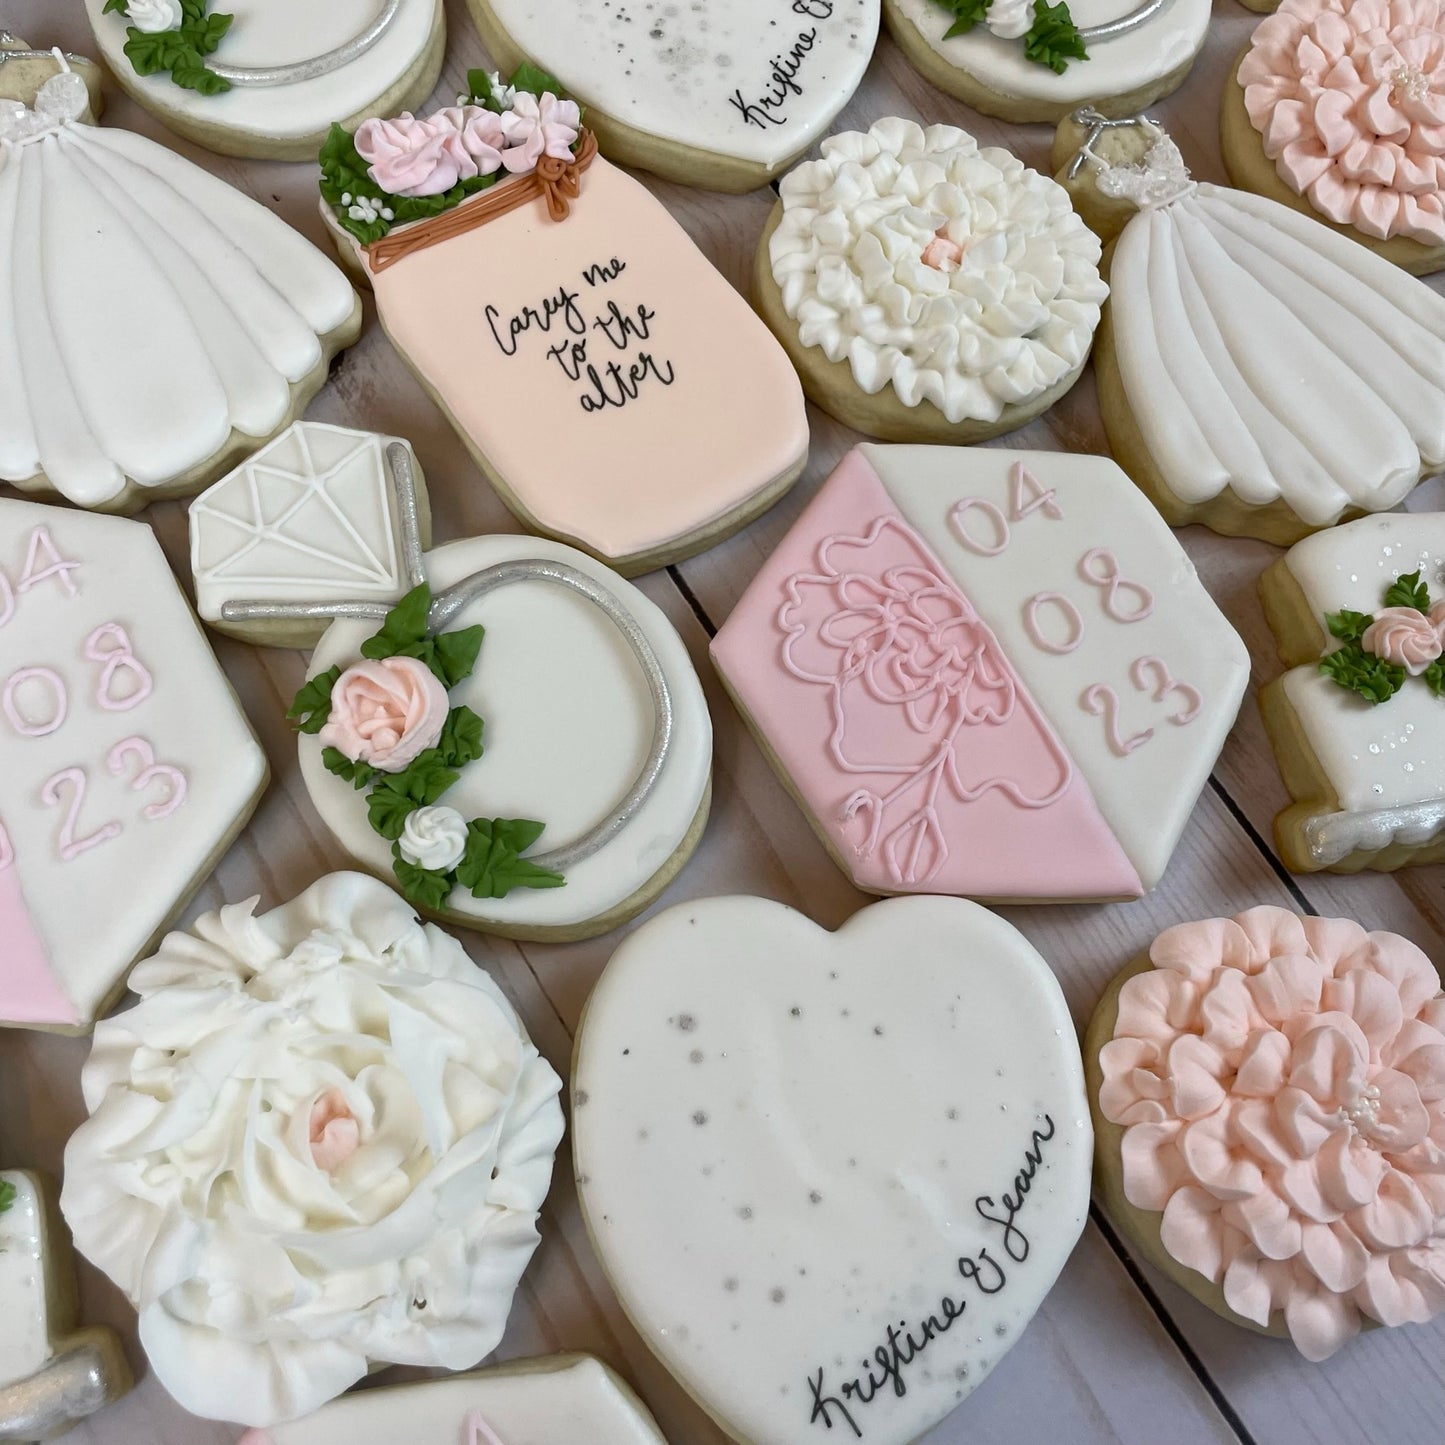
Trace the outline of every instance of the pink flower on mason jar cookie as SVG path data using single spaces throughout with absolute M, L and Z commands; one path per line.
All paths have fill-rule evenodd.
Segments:
M 335 747 L 351 761 L 366 763 L 384 772 L 401 772 L 420 752 L 436 744 L 449 712 L 448 694 L 440 681 L 420 660 L 396 655 L 379 661 L 365 661 L 343 671 L 332 689 L 330 717 L 318 734 L 323 745 Z
M 1426 1321 L 1445 1309 L 1445 1003 L 1435 971 L 1421 949 L 1394 934 L 1367 932 L 1351 921 L 1304 917 L 1261 906 L 1235 917 L 1181 925 L 1160 935 L 1150 950 L 1151 967 L 1127 980 L 1120 992 L 1114 1038 L 1101 1049 L 1100 1110 L 1124 1130 L 1121 1149 L 1125 1197 L 1138 1209 L 1162 1212 L 1160 1240 L 1171 1257 L 1220 1286 L 1229 1309 L 1262 1326 L 1280 1311 L 1296 1345 L 1310 1360 L 1324 1360 L 1371 1319 L 1387 1325 Z
M 501 165 L 503 140 L 501 118 L 480 106 L 450 107 L 424 119 L 406 113 L 391 119 L 372 118 L 362 123 L 354 137 L 357 152 L 368 164 L 368 176 L 391 195 L 421 197 L 444 193 L 463 180 L 494 173 Z
M 572 160 L 572 147 L 579 136 L 581 120 L 579 107 L 572 100 L 561 100 L 549 91 L 539 96 L 519 91 L 515 96 L 512 109 L 500 117 L 508 148 L 503 153 L 502 162 L 513 173 L 533 170 L 543 155 L 567 161 Z
M 1410 675 L 1418 676 L 1443 653 L 1441 630 L 1445 623 L 1445 607 L 1438 601 L 1429 616 L 1410 606 L 1389 607 L 1375 614 L 1374 620 L 1361 637 L 1361 645 L 1365 650 L 1386 661 L 1405 668 Z

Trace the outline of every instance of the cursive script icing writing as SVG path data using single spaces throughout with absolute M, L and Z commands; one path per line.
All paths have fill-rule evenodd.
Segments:
M 614 256 L 584 267 L 579 288 L 574 289 L 563 283 L 546 296 L 506 316 L 494 305 L 486 305 L 484 312 L 492 340 L 505 357 L 516 358 L 533 337 L 539 338 L 545 362 L 555 365 L 567 382 L 576 385 L 578 404 L 587 414 L 622 408 L 637 400 L 643 391 L 672 385 L 676 378 L 672 362 L 651 349 L 656 310 L 642 301 L 622 302 L 605 290 L 627 270 L 627 262 Z
M 804 90 L 797 78 L 818 41 L 819 28 L 816 24 L 799 30 L 794 40 L 781 52 L 770 57 L 769 70 L 762 89 L 751 100 L 745 97 L 740 87 L 727 100 L 741 116 L 744 123 L 764 130 L 786 124 L 788 118 L 786 111 L 791 98 L 803 96 Z M 816 21 L 825 21 L 833 15 L 835 0 L 791 0 L 790 9 L 796 15 Z
M 835 1423 L 846 1426 L 855 1438 L 864 1438 L 859 1420 L 862 1409 L 889 1390 L 897 1399 L 907 1395 L 908 1381 L 904 1371 L 965 1315 L 971 1295 L 969 1288 L 951 1288 L 941 1293 L 936 1310 L 911 1324 L 903 1320 L 887 1326 L 883 1338 L 861 1362 L 863 1372 L 836 1385 L 829 1384 L 826 1367 L 820 1366 L 808 1376 L 806 1402 L 811 1407 L 809 1422 L 831 1430 Z M 1057 1133 L 1051 1117 L 1044 1114 L 1042 1127 L 1032 1130 L 1023 1163 L 998 1203 L 992 1195 L 979 1195 L 974 1202 L 978 1217 L 1002 1230 L 998 1242 L 1009 1259 L 1019 1265 L 1029 1257 L 1030 1240 L 1018 1221 L 1044 1157 L 1044 1147 Z M 967 1286 L 986 1297 L 1001 1293 L 1007 1286 L 1009 1273 L 985 1244 L 973 1253 L 959 1256 L 954 1269 Z

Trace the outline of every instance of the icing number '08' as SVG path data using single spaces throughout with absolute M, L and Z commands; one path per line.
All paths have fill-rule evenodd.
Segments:
M 128 713 L 152 697 L 155 677 L 136 653 L 127 627 L 111 620 L 93 628 L 81 643 L 77 654 L 94 667 L 88 697 L 101 714 Z M 11 672 L 0 687 L 0 709 L 13 732 L 23 739 L 44 738 L 59 731 L 70 716 L 72 690 L 56 667 L 30 663 Z M 150 821 L 166 818 L 185 802 L 189 785 L 181 769 L 156 761 L 153 748 L 144 738 L 133 735 L 118 740 L 103 757 L 106 770 L 115 778 L 127 778 L 130 791 L 146 795 L 140 815 Z M 60 860 L 68 862 L 122 834 L 123 824 L 115 819 L 89 829 L 81 821 L 90 779 L 86 766 L 72 763 L 53 772 L 41 784 L 36 795 L 43 806 L 61 811 L 55 843 Z M 72 576 L 83 564 L 61 556 L 46 526 L 32 530 L 23 567 L 15 585 L 0 568 L 0 629 L 10 622 L 23 598 L 39 585 L 49 582 L 65 599 L 77 597 L 80 589 Z M 12 865 L 16 857 L 10 836 L 0 822 L 0 870 Z
M 949 512 L 949 525 L 958 541 L 976 554 L 990 558 L 1004 554 L 1012 538 L 1012 525 L 1038 513 L 1051 522 L 1065 519 L 1053 489 L 1046 489 L 1022 462 L 1015 462 L 1009 472 L 1009 507 L 1007 517 L 997 504 L 979 496 L 959 500 Z M 1111 622 L 1125 626 L 1148 619 L 1154 612 L 1154 595 L 1146 585 L 1123 574 L 1115 554 L 1106 547 L 1093 547 L 1081 555 L 1076 571 L 1082 581 L 1098 591 L 1098 606 Z M 1088 628 L 1079 606 L 1067 593 L 1057 590 L 1040 590 L 1023 603 L 1024 628 L 1032 643 L 1045 653 L 1063 656 L 1083 645 Z M 1141 655 L 1132 660 L 1127 674 L 1134 689 L 1158 704 L 1174 703 L 1165 721 L 1181 727 L 1193 721 L 1203 707 L 1203 697 L 1196 687 L 1173 677 L 1165 661 L 1153 655 Z M 1079 706 L 1090 715 L 1102 718 L 1109 749 L 1122 759 L 1149 742 L 1156 735 L 1153 726 L 1126 735 L 1120 731 L 1120 695 L 1105 682 L 1089 684 L 1080 695 Z M 987 520 L 989 536 L 980 536 L 976 516 Z

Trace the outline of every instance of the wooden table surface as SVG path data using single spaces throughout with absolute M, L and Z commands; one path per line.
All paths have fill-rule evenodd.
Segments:
M 1324 1366 L 1307 1364 L 1288 1343 L 1259 1337 L 1224 1322 L 1135 1258 L 1096 1209 L 1065 1271 L 1025 1334 L 977 1392 L 927 1437 L 928 1445 L 1225 1445 L 1439 1445 L 1445 1425 L 1445 1320 L 1357 1337 Z M 1268 903 L 1397 931 L 1441 961 L 1445 868 L 1343 877 L 1291 877 L 1271 848 L 1271 818 L 1287 801 L 1256 706 L 1254 686 L 1281 671 L 1254 587 L 1277 548 L 1192 527 L 1179 534 L 1215 598 L 1248 643 L 1255 669 L 1249 697 L 1159 889 L 1134 904 L 1003 910 L 1053 964 L 1081 1029 L 1110 976 L 1167 925 Z M 794 905 L 831 929 L 869 901 L 841 876 L 775 778 L 720 688 L 707 659 L 707 643 L 761 563 L 857 436 L 810 407 L 813 451 L 804 477 L 786 500 L 728 543 L 639 583 L 682 633 L 706 689 L 717 733 L 713 817 L 697 854 L 656 906 L 727 892 L 765 895 Z M 724 1438 L 675 1384 L 629 1325 L 585 1238 L 564 1143 L 541 1222 L 542 1242 L 518 1294 L 498 1359 L 564 1350 L 590 1350 L 633 1380 L 673 1445 L 720 1445 Z M 250 824 L 184 918 L 257 893 L 269 908 L 347 861 L 307 800 L 284 707 L 304 677 L 304 655 L 213 640 L 271 761 L 274 779 Z M 429 482 L 438 541 L 519 529 L 380 331 L 368 299 L 366 331 L 308 411 L 310 418 L 402 435 L 414 442 Z M 0 1157 L 8 1167 L 36 1166 L 58 1176 L 65 1138 L 83 1116 L 78 1079 L 88 1042 L 8 1030 L 0 1034 Z M 565 1078 L 581 1007 L 619 936 L 548 947 L 460 935 L 469 952 L 505 989 L 541 1050 Z M 132 1394 L 64 1437 L 74 1445 L 225 1445 L 240 1430 L 186 1415 L 147 1372 L 128 1303 L 96 1270 L 81 1268 L 83 1318 L 121 1331 L 139 1382 Z M 883 37 L 865 80 L 835 128 L 862 128 L 889 113 L 956 124 L 1046 170 L 1051 128 L 992 122 L 932 89 Z M 1232 0 L 1217 0 L 1211 38 L 1183 89 L 1150 112 L 1165 121 L 1197 177 L 1224 182 L 1216 138 L 1218 103 L 1227 68 L 1258 19 Z M 217 158 L 174 137 L 110 85 L 106 122 L 148 133 L 270 205 L 321 245 L 313 166 Z M 646 180 L 714 263 L 741 290 L 773 195 L 768 189 L 734 198 Z M 1051 412 L 998 445 L 1107 453 L 1090 373 Z M 0 0 L 0 24 L 35 43 L 94 53 L 79 0 Z M 436 105 L 456 97 L 468 67 L 488 63 L 460 0 L 448 0 L 449 44 Z M 164 503 L 147 512 L 179 577 L 190 588 L 185 504 Z M 1445 507 L 1439 480 L 1417 490 L 1412 507 Z

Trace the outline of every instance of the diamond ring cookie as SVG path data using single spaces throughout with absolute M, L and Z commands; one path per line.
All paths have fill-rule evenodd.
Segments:
M 1445 0 L 1285 0 L 1277 12 L 1259 25 L 1222 96 L 1221 150 L 1232 183 L 1313 216 L 1417 276 L 1445 268 Z
M 143 135 L 94 125 L 86 79 L 64 56 L 37 62 L 32 53 L 0 50 L 0 320 L 0 479 L 27 491 L 60 496 L 81 507 L 124 512 L 197 491 L 288 426 L 322 385 L 331 355 L 357 338 L 362 320 L 359 299 L 337 266 L 265 207 Z
M 1271 199 L 1192 179 L 1173 140 L 1146 118 L 1112 121 L 1089 111 L 1062 123 L 1052 158 L 1088 223 L 1113 243 L 1109 268 L 1110 295 L 1094 355 L 1100 404 L 1112 452 L 1173 527 L 1198 522 L 1222 533 L 1254 536 L 1283 545 L 1362 513 L 1388 510 L 1445 463 L 1445 297 L 1338 233 Z
M 0 498 L 0 878 L 0 1025 L 83 1033 L 118 998 L 129 964 L 145 953 L 215 866 L 248 819 L 268 778 L 267 762 L 150 529 L 142 523 Z
M 430 518 L 424 479 L 411 445 L 402 439 L 322 423 L 300 421 L 192 502 L 189 509 L 191 556 L 198 614 L 213 629 L 261 645 L 313 647 L 325 630 L 328 618 L 230 620 L 226 604 L 241 601 L 290 604 L 323 600 L 344 594 L 394 604 L 408 589 L 404 525 L 409 525 L 394 482 L 395 469 L 406 468 L 420 547 L 430 544 Z
M 515 1361 L 471 1374 L 352 1393 L 299 1421 L 245 1434 L 238 1445 L 395 1445 L 404 1438 L 408 1445 L 594 1445 L 667 1445 L 646 1407 L 620 1377 L 595 1358 L 573 1354 Z
M 76 1293 L 68 1239 L 56 1213 L 48 1185 L 32 1172 L 0 1170 L 0 1296 L 6 1303 L 0 1318 L 0 1441 L 44 1441 L 68 1432 L 75 1424 L 126 1394 L 132 1378 L 117 1337 L 101 1327 L 75 1331 Z
M 1204 42 L 1212 10 L 1207 0 L 996 0 L 883 0 L 887 28 L 912 65 L 937 87 L 982 112 L 1016 122 L 1060 120 L 1077 106 L 1094 105 L 1112 114 L 1130 114 L 1175 91 L 1186 78 Z
M 410 907 L 382 882 L 340 872 L 322 878 L 286 905 L 258 913 L 256 898 L 202 916 L 189 931 L 171 934 L 130 976 L 139 1004 L 100 1025 L 81 1082 L 89 1117 L 67 1143 L 62 1208 L 80 1248 L 138 1307 L 140 1341 L 161 1384 L 191 1413 L 261 1427 L 306 1415 L 362 1378 L 374 1362 L 470 1369 L 499 1343 L 519 1278 L 539 1241 L 536 1223 L 563 1130 L 558 1077 L 534 1047 L 500 990 L 443 929 L 419 923 Z
M 1158 884 L 1235 717 L 1250 673 L 1246 648 L 1206 592 L 1185 552 L 1128 478 L 1109 459 L 1056 453 L 861 445 L 845 458 L 759 572 L 711 644 L 714 663 L 748 724 L 836 862 L 858 887 L 874 893 L 929 892 L 1028 902 L 1135 897 Z
M 322 156 L 322 212 L 345 260 L 371 285 L 386 334 L 445 413 L 504 502 L 528 529 L 581 548 L 631 576 L 711 547 L 768 508 L 792 485 L 807 459 L 808 434 L 802 390 L 785 354 L 741 297 L 708 262 L 662 205 L 638 182 L 600 156 L 575 102 L 557 97 L 554 81 L 529 66 L 505 86 L 480 70 L 467 74 L 473 100 L 425 118 L 368 119 L 353 138 L 335 129 Z
M 1431 960 L 1407 939 L 1341 919 L 1300 917 L 1280 908 L 1258 907 L 1231 918 L 1187 923 L 1168 929 L 1114 980 L 1090 1021 L 1083 1048 L 1096 1135 L 1096 1174 L 1101 1201 L 1114 1222 L 1154 1266 L 1221 1316 L 1249 1329 L 1291 1339 L 1307 1360 L 1323 1361 L 1364 1328 L 1428 1322 L 1445 1308 L 1445 1191 L 1441 1185 L 1439 1140 L 1445 1124 L 1445 997 Z
M 1078 1046 L 1063 996 L 1046 963 L 1010 925 L 975 904 L 940 898 L 893 899 L 862 910 L 833 935 L 776 901 L 733 896 L 680 905 L 655 916 L 626 939 L 609 962 L 587 1005 L 573 1061 L 574 1155 L 582 1213 L 601 1262 L 639 1333 L 683 1386 L 731 1438 L 760 1445 L 857 1438 L 883 1445 L 916 1441 L 978 1386 L 1023 1332 L 1067 1260 L 1088 1215 L 1092 1140 Z
M 1366 518 L 1301 541 L 1260 577 L 1260 593 L 1287 671 L 1260 690 L 1259 705 L 1285 782 L 1294 801 L 1274 822 L 1280 855 L 1295 872 L 1384 870 L 1445 859 L 1445 514 L 1419 513 Z
M 1084 367 L 1107 288 L 1099 276 L 1100 245 L 1069 207 L 1067 193 L 1002 148 L 981 148 L 965 131 L 889 117 L 864 132 L 843 132 L 823 142 L 820 158 L 798 166 L 784 178 L 756 255 L 753 284 L 759 310 L 796 365 L 810 399 L 848 426 L 882 440 L 963 443 L 978 441 L 1023 425 L 1069 391 Z
M 446 35 L 443 0 L 325 0 L 325 4 L 282 0 L 84 0 L 98 51 L 122 87 L 140 104 L 185 138 L 224 154 L 295 161 L 311 159 L 335 119 L 354 125 L 369 114 L 410 108 L 428 98 L 440 74 Z
M 702 10 L 661 5 L 640 11 L 574 0 L 560 7 L 537 0 L 467 0 L 488 52 L 511 69 L 529 58 L 554 75 L 582 104 L 608 158 L 683 183 L 736 193 L 760 187 L 789 166 L 822 135 L 856 90 L 873 53 L 879 26 L 880 0 L 734 0 Z

